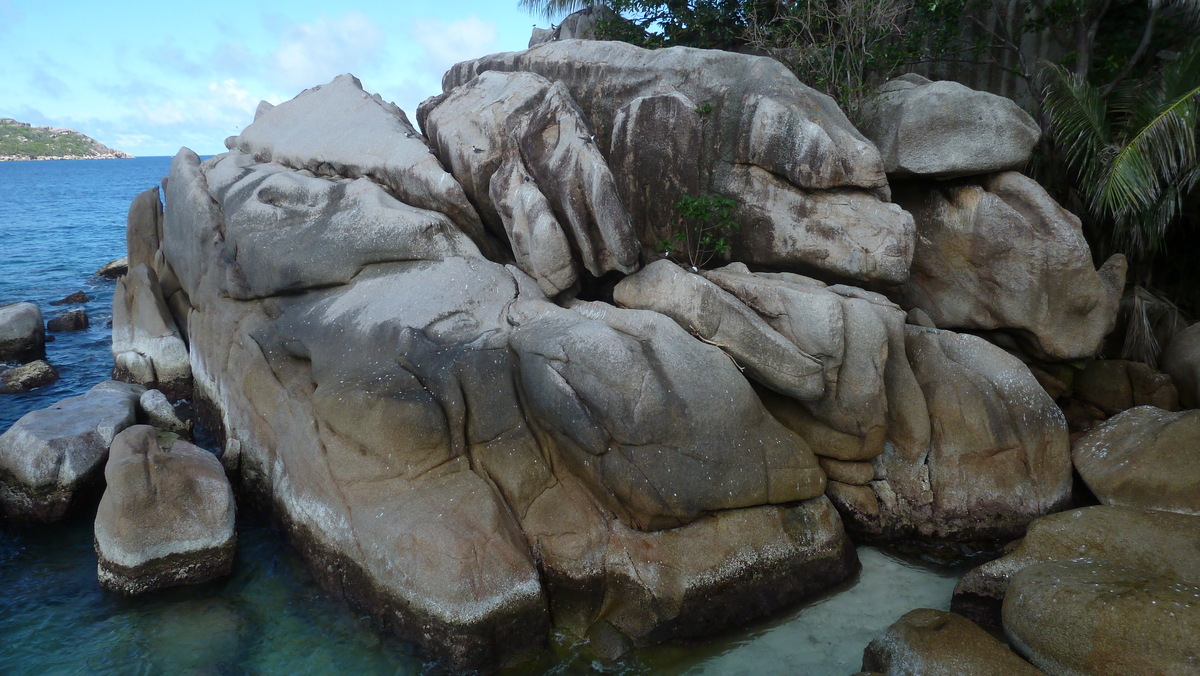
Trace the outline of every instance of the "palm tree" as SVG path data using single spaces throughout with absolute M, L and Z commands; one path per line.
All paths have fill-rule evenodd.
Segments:
M 518 0 L 518 7 L 531 13 L 539 14 L 548 20 L 597 4 L 607 4 L 603 1 L 591 0 Z
M 1109 225 L 1112 242 L 1139 262 L 1161 251 L 1168 230 L 1180 219 L 1183 203 L 1200 180 L 1200 155 L 1197 140 L 1200 118 L 1200 41 L 1162 65 L 1155 77 L 1123 82 L 1106 91 L 1058 65 L 1047 66 L 1048 82 L 1045 101 L 1055 142 L 1065 151 L 1068 166 L 1075 172 L 1080 192 L 1094 220 Z

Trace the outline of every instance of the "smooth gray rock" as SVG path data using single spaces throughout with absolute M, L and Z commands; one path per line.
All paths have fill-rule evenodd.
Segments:
M 457 183 L 447 174 L 402 110 L 393 104 L 364 91 L 360 81 L 351 74 L 343 74 L 327 84 L 306 90 L 292 100 L 276 106 L 260 107 L 253 123 L 227 142 L 229 149 L 249 154 L 259 163 L 275 161 L 294 169 L 304 169 L 322 177 L 367 178 L 389 188 L 400 201 L 414 207 L 443 213 L 486 252 L 491 253 L 493 248 L 484 233 L 477 214 Z
M 5 394 L 24 392 L 49 384 L 59 379 L 59 375 L 56 369 L 45 360 L 38 360 L 0 372 L 0 393 Z
M 67 398 L 47 408 L 26 414 L 0 437 L 0 503 L 5 519 L 18 522 L 49 523 L 61 520 L 75 505 L 80 494 L 95 486 L 100 476 L 113 436 L 136 422 L 137 399 L 145 389 L 135 385 L 106 380 L 83 395 Z
M 1178 390 L 1180 402 L 1187 408 L 1200 408 L 1200 321 L 1175 334 L 1167 346 L 1162 359 L 1162 369 L 1170 375 Z
M 48 331 L 55 332 L 76 331 L 88 329 L 89 323 L 89 319 L 85 312 L 81 309 L 75 309 L 68 312 L 50 319 L 47 323 L 46 327 Z
M 966 330 L 998 330 L 1011 332 L 1036 355 L 1049 360 L 1066 360 L 1093 356 L 1105 335 L 1112 330 L 1125 281 L 1126 260 L 1117 253 L 1096 270 L 1079 219 L 1054 202 L 1039 184 L 1020 174 L 1007 172 L 983 177 L 974 181 L 940 185 L 913 184 L 896 190 L 896 200 L 913 214 L 919 235 L 912 263 L 912 273 L 901 295 L 903 305 L 923 309 L 939 328 Z
M 156 388 L 177 399 L 188 397 L 191 386 L 191 370 L 187 348 L 163 299 L 155 273 L 148 265 L 140 264 L 118 281 L 114 292 L 113 315 L 112 351 L 115 363 L 113 371 L 114 378 Z
M 190 425 L 181 420 L 165 394 L 156 389 L 149 389 L 139 397 L 139 408 L 147 424 L 162 430 L 178 434 L 185 434 L 190 431 Z
M 114 437 L 104 473 L 107 487 L 98 507 L 94 529 L 100 586 L 129 596 L 172 586 L 201 583 L 230 573 L 233 563 L 236 536 L 234 494 L 220 462 L 213 454 L 184 441 L 163 439 L 154 427 L 135 424 Z
M 532 47 L 539 44 L 556 40 L 581 39 L 592 40 L 597 39 L 597 30 L 602 22 L 622 20 L 621 16 L 608 7 L 603 5 L 593 5 L 569 14 L 556 26 L 552 24 L 551 30 L 534 27 L 528 46 Z
M 116 279 L 128 272 L 128 256 L 123 256 L 104 265 L 95 272 L 96 275 L 107 279 Z
M 1027 162 L 1040 136 L 1040 128 L 1031 116 L 1009 99 L 986 92 L 974 90 L 953 81 L 931 81 L 916 74 L 908 74 L 886 83 L 879 88 L 878 96 L 865 107 L 862 131 L 878 148 L 887 174 L 901 177 L 914 176 L 944 178 L 983 174 L 1019 168 Z
M 10 361 L 22 363 L 44 358 L 45 330 L 41 311 L 35 304 L 22 302 L 0 306 L 0 361 Z
M 1104 504 L 1169 511 L 1200 517 L 1200 409 L 1174 413 L 1151 406 L 1138 406 L 1115 416 L 1076 441 L 1072 453 L 1074 465 L 1092 493 Z
M 746 263 L 788 267 L 805 266 L 860 280 L 896 283 L 906 279 L 913 245 L 912 217 L 878 199 L 887 192 L 887 182 L 876 150 L 848 121 L 832 99 L 803 85 L 776 60 L 713 50 L 676 48 L 648 51 L 623 43 L 560 39 L 520 52 L 497 54 L 457 64 L 443 77 L 443 91 L 452 92 L 486 71 L 529 72 L 565 86 L 578 105 L 615 174 L 628 212 L 634 216 L 644 255 L 653 249 L 662 233 L 670 231 L 674 205 L 682 196 L 724 195 L 737 199 L 735 218 L 742 225 L 733 238 L 733 255 Z M 651 112 L 662 110 L 681 126 L 654 124 Z M 650 150 L 669 146 L 682 137 L 682 147 L 664 156 Z M 417 113 L 425 130 L 429 101 Z

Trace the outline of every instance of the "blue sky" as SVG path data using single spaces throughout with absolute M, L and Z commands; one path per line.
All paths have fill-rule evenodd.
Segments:
M 533 25 L 547 26 L 547 21 L 517 8 L 517 0 L 363 1 L 346 4 L 305 0 L 274 2 L 215 0 L 191 3 L 132 0 L 109 2 L 66 0 L 0 0 L 0 115 L 31 123 L 76 129 L 112 147 L 140 156 L 172 155 L 183 145 L 205 155 L 224 151 L 223 140 L 250 123 L 259 100 L 278 103 L 346 71 L 358 75 L 366 89 L 398 104 L 415 120 L 415 106 L 427 96 L 440 92 L 440 75 L 454 62 L 495 52 L 525 49 Z

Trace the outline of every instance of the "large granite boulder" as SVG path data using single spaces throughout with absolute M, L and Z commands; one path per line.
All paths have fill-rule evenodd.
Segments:
M 986 92 L 974 90 L 953 81 L 932 81 L 915 74 L 907 74 L 881 85 L 877 96 L 865 108 L 862 132 L 877 146 L 889 176 L 948 178 L 983 174 L 1018 169 L 1028 161 L 1040 136 L 1040 128 L 1033 118 L 1010 99 Z
M 57 381 L 59 377 L 57 370 L 46 361 L 41 359 L 12 368 L 0 372 L 0 394 L 8 394 L 29 391 Z
M 1030 524 L 1027 534 L 1004 556 L 974 569 L 963 576 L 956 587 L 952 606 L 954 610 L 981 623 L 996 624 L 1000 607 L 1012 578 L 1023 569 L 1036 564 L 1077 561 L 1098 562 L 1139 571 L 1142 575 L 1200 583 L 1200 519 L 1175 513 L 1101 505 L 1067 511 L 1043 517 Z
M 677 48 L 650 51 L 623 43 L 559 39 L 521 52 L 503 53 L 457 64 L 443 78 L 443 91 L 450 93 L 488 71 L 533 73 L 564 86 L 592 130 L 588 138 L 609 161 L 647 260 L 678 217 L 673 207 L 683 196 L 722 195 L 736 199 L 735 219 L 741 227 L 732 237 L 732 255 L 747 263 L 789 268 L 805 267 L 856 280 L 895 283 L 906 280 L 913 246 L 913 221 L 902 209 L 879 199 L 887 193 L 887 182 L 875 147 L 856 130 L 830 98 L 805 86 L 777 60 L 720 51 Z M 423 104 L 417 119 L 432 136 L 427 117 L 445 104 L 440 97 Z
M 1117 415 L 1076 441 L 1072 453 L 1074 465 L 1092 493 L 1104 504 L 1169 511 L 1200 516 L 1200 409 L 1174 413 L 1151 406 L 1141 406 Z
M 102 587 L 130 596 L 172 586 L 204 582 L 228 574 L 232 568 L 235 543 L 234 497 L 220 461 L 211 453 L 167 434 L 164 439 L 154 427 L 134 424 L 114 437 L 104 474 L 107 486 L 98 509 L 94 528 L 99 580 Z
M 1195 674 L 1200 667 L 1200 602 L 1200 583 L 1156 576 L 1143 571 L 1106 562 L 1077 560 L 1030 565 L 1019 572 L 1011 580 L 1003 605 L 1004 632 L 1014 647 L 1033 663 L 1050 674 L 1085 674 L 1101 676 L 1136 674 Z
M 1156 371 L 1144 363 L 1115 359 L 1097 359 L 1090 362 L 1072 378 L 1071 387 L 1073 396 L 1097 407 L 1107 415 L 1114 415 L 1137 406 L 1152 406 L 1171 411 L 1179 410 L 1178 392 L 1169 375 Z
M 637 268 L 638 250 L 633 227 L 621 200 L 612 174 L 593 139 L 594 133 L 565 86 L 532 73 L 487 72 L 423 106 L 422 125 L 443 161 L 460 182 L 490 228 L 506 234 L 520 267 L 537 280 L 544 292 L 553 295 L 575 283 L 572 258 L 580 260 L 589 273 L 598 277 L 610 271 L 629 273 Z M 543 197 L 531 199 L 510 188 L 525 184 Z M 558 254 L 555 258 L 533 261 L 533 253 Z M 547 248 L 534 247 L 533 237 L 544 237 Z M 533 225 L 543 225 L 538 233 L 531 230 Z M 573 242 L 574 257 L 567 244 Z
M 1114 324 L 1127 270 L 1125 258 L 1117 253 L 1096 270 L 1078 218 L 1056 204 L 1036 182 L 1015 172 L 1005 172 L 967 181 L 938 184 L 911 184 L 897 190 L 897 201 L 915 217 L 918 234 L 911 275 L 902 292 L 904 304 L 924 310 L 939 328 L 1010 332 L 1039 358 L 1062 360 L 1092 356 Z
M 0 508 L 5 519 L 17 522 L 48 523 L 61 520 L 96 486 L 108 455 L 109 446 L 116 434 L 135 423 L 138 397 L 143 390 L 140 386 L 106 380 L 83 395 L 67 398 L 47 408 L 26 414 L 0 437 Z
M 24 363 L 43 358 L 45 354 L 45 331 L 41 312 L 36 304 L 23 302 L 0 306 L 0 363 L 5 361 Z
M 254 123 L 226 141 L 227 147 L 252 156 L 257 163 L 277 162 L 292 169 L 309 171 L 318 176 L 352 179 L 367 177 L 391 191 L 397 199 L 413 207 L 441 212 L 486 251 L 491 251 L 491 244 L 484 235 L 478 216 L 459 184 L 450 178 L 402 110 L 378 96 L 367 94 L 358 79 L 345 73 L 327 84 L 306 90 L 293 99 L 278 106 L 262 103 L 255 115 Z
M 1163 356 L 1161 364 L 1163 371 L 1170 375 L 1178 391 L 1180 401 L 1185 408 L 1200 408 L 1200 321 L 1175 334 L 1167 346 Z
M 114 294 L 113 309 L 112 351 L 114 358 L 113 378 L 158 389 L 175 398 L 188 398 L 191 388 L 191 372 L 187 348 L 162 295 L 157 276 L 149 266 L 143 263 L 136 266 L 117 282 Z
M 1042 672 L 1020 658 L 998 640 L 970 620 L 951 612 L 929 609 L 916 609 L 906 614 L 870 643 L 864 651 L 862 670 L 894 676 L 1034 676 Z

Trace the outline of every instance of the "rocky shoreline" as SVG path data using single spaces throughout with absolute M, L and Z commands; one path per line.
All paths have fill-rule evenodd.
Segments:
M 82 160 L 105 159 L 134 159 L 136 156 L 120 151 L 111 151 L 111 152 L 85 156 L 41 156 L 19 155 L 0 155 L 0 162 L 9 161 L 38 161 L 61 160 Z
M 139 493 L 141 484 L 231 485 L 271 507 L 322 583 L 456 670 L 495 671 L 541 649 L 552 629 L 578 638 L 595 659 L 612 660 L 641 645 L 708 635 L 796 604 L 844 581 L 858 570 L 854 543 L 903 542 L 959 551 L 1011 541 L 1005 555 L 962 578 L 955 608 L 1001 628 L 1019 655 L 958 616 L 912 612 L 868 648 L 863 667 L 905 673 L 985 673 L 988 664 L 1031 673 L 1128 673 L 1142 661 L 1164 672 L 1194 669 L 1200 606 L 1184 598 L 1199 582 L 1191 536 L 1200 509 L 1192 449 L 1200 449 L 1200 417 L 1170 410 L 1197 399 L 1192 328 L 1168 347 L 1170 374 L 1095 356 L 1115 324 L 1126 268 L 1119 254 L 1095 268 L 1078 220 L 1019 172 L 1038 140 L 1034 120 L 1000 97 L 908 75 L 883 86 L 870 122 L 857 130 L 834 104 L 770 58 L 683 48 L 649 51 L 619 43 L 559 40 L 454 65 L 415 119 L 346 74 L 277 106 L 261 103 L 254 122 L 209 161 L 181 149 L 164 184 L 136 197 L 127 218 L 128 271 L 117 284 L 113 310 L 114 378 L 88 396 L 119 400 L 120 424 L 105 422 L 82 476 L 95 477 L 107 451 L 106 523 L 134 523 L 168 508 Z M 223 501 L 195 525 L 205 547 L 138 543 L 147 535 L 95 525 L 102 582 L 131 591 L 225 573 L 233 508 Z M 57 518 L 66 498 L 43 510 L 4 497 L 53 483 L 18 460 L 54 416 L 48 411 L 0 436 L 0 497 L 7 520 Z M 218 464 L 145 423 L 164 397 L 192 400 L 219 438 Z M 1077 637 L 1110 626 L 1123 658 Z M 45 442 L 44 455 L 69 460 L 81 454 L 71 442 Z M 708 252 L 697 232 L 728 238 Z M 1171 619 L 1145 609 L 1173 602 Z M 1140 624 L 1124 639 L 1123 612 Z

